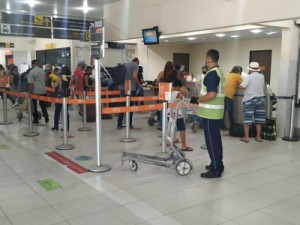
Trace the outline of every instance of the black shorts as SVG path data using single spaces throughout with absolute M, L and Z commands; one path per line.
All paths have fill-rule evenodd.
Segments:
M 177 118 L 176 124 L 177 128 L 178 131 L 182 131 L 186 130 L 184 120 L 183 118 Z

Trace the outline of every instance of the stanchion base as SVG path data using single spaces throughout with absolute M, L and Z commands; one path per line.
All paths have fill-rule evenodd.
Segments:
M 128 138 L 124 138 L 120 139 L 120 142 L 131 143 L 129 142 L 134 142 L 137 140 L 134 138 L 130 137 Z
M 92 129 L 93 128 L 86 127 L 82 127 L 77 129 L 79 130 L 77 131 L 91 131 Z
M 286 141 L 295 142 L 299 141 L 299 138 L 295 137 L 283 137 L 282 140 Z
M 8 122 L 0 122 L 0 125 L 8 125 L 13 123 L 14 122 L 10 122 L 6 121 Z
M 62 145 L 56 146 L 56 149 L 61 150 L 70 150 L 75 148 L 75 146 L 70 144 L 66 144 L 68 145 Z
M 101 164 L 103 165 L 99 166 L 95 165 L 89 167 L 88 170 L 91 172 L 97 173 L 104 172 L 111 170 L 111 167 L 108 165 Z
M 206 144 L 202 144 L 201 146 L 200 144 L 200 148 L 206 150 L 207 150 L 207 148 Z
M 23 134 L 23 136 L 28 137 L 32 137 L 40 135 L 39 133 L 35 132 L 30 132 Z

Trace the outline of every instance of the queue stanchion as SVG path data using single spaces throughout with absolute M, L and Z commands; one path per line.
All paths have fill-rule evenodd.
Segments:
M 167 112 L 168 102 L 164 101 L 163 103 L 162 116 L 162 153 L 165 154 L 166 152 L 166 143 L 167 145 L 166 141 L 167 127 Z
M 78 127 L 78 131 L 91 131 L 92 129 L 88 127 L 87 126 L 87 112 L 86 105 L 84 102 L 83 107 L 83 127 L 79 128 Z M 86 91 L 84 91 L 83 94 L 83 98 L 85 101 L 86 97 Z
M 59 122 L 59 124 L 63 124 L 63 117 L 62 113 L 60 113 Z
M 32 116 L 32 112 L 30 95 L 28 92 L 27 97 L 27 107 L 28 111 L 29 125 L 29 132 L 28 132 L 22 135 L 26 137 L 31 137 L 38 136 L 39 134 L 38 132 L 34 132 L 33 129 Z
M 289 136 L 286 136 L 282 138 L 283 140 L 288 141 L 294 142 L 299 141 L 299 138 L 293 136 L 293 132 L 294 116 L 295 103 L 296 97 L 294 94 L 292 97 L 291 109 L 290 122 Z
M 102 139 L 101 124 L 101 113 L 102 115 L 101 108 L 101 90 L 100 69 L 100 60 L 96 58 L 95 63 L 95 90 L 96 110 L 96 129 L 97 159 L 97 164 L 89 167 L 89 171 L 94 172 L 105 172 L 110 170 L 112 168 L 108 165 L 102 164 L 102 144 L 101 137 Z M 91 37 L 93 36 L 94 37 L 92 34 Z
M 67 132 L 68 123 L 67 118 L 67 98 L 64 97 L 63 100 L 63 145 L 60 145 L 56 147 L 56 149 L 61 150 L 70 150 L 75 148 L 75 146 L 71 144 L 68 144 L 67 137 L 68 139 Z
M 0 125 L 8 125 L 13 123 L 11 122 L 9 122 L 7 116 L 7 94 L 4 90 L 3 95 L 3 111 L 4 117 L 3 122 L 0 122 Z
M 130 137 L 130 112 L 126 112 L 126 129 L 125 138 L 121 138 L 120 141 L 123 142 L 128 143 L 133 142 L 137 141 L 135 140 L 137 139 Z M 126 107 L 130 107 L 130 95 L 127 95 L 126 98 Z

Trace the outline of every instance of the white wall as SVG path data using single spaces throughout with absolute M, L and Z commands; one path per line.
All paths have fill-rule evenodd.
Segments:
M 233 66 L 238 65 L 242 66 L 245 72 L 247 72 L 247 67 L 249 63 L 250 51 L 259 50 L 272 50 L 271 78 L 271 86 L 276 94 L 278 87 L 278 80 L 280 65 L 281 43 L 280 37 L 275 39 L 269 39 L 249 40 L 229 42 L 213 43 L 202 44 L 196 45 L 191 46 L 190 51 L 190 72 L 194 74 L 198 74 L 201 72 L 201 68 L 204 64 L 205 60 L 205 55 L 207 51 L 212 48 L 217 49 L 220 54 L 220 59 L 219 63 L 224 73 L 227 74 L 231 70 Z
M 240 25 L 274 21 L 279 21 L 289 19 L 299 18 L 300 1 L 296 0 L 292 0 L 288 1 L 284 0 L 213 0 L 206 1 L 202 0 L 149 0 L 145 1 L 137 0 L 124 0 L 104 6 L 104 16 L 106 31 L 106 40 L 122 40 L 141 37 L 141 29 L 158 25 L 163 34 L 170 34 L 210 29 L 217 28 Z

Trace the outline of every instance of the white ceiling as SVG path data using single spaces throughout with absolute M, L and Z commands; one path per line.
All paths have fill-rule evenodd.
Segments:
M 81 18 L 79 19 L 85 18 L 95 20 L 103 18 L 103 6 L 109 4 L 120 1 L 122 0 L 86 0 L 88 6 L 92 9 L 86 14 L 79 8 L 83 6 L 84 0 L 36 0 L 37 4 L 32 8 L 25 2 L 30 0 L 28 0 L 0 0 L 0 11 L 5 12 L 9 11 L 13 13 L 22 14 L 27 14 L 49 16 L 54 16 L 55 10 L 58 17 Z M 188 44 L 199 43 L 231 41 L 250 39 L 255 39 L 279 37 L 281 36 L 281 26 L 263 25 L 251 25 L 234 27 L 210 30 L 169 35 L 162 35 L 160 43 L 181 43 Z M 259 27 L 263 30 L 260 34 L 255 34 L 249 31 L 251 30 Z M 223 33 L 227 35 L 222 38 L 215 36 L 218 33 Z M 186 38 L 192 36 L 197 38 L 191 41 Z M 267 33 L 270 32 L 278 32 L 271 35 Z M 237 35 L 238 37 L 233 38 L 232 35 Z
M 86 16 L 86 18 L 95 19 L 102 19 L 103 15 L 103 7 L 104 5 L 116 2 L 121 0 L 87 0 L 87 5 L 92 9 L 85 15 L 79 8 L 83 6 L 84 0 L 36 0 L 36 4 L 32 9 L 27 2 L 30 0 L 0 0 L 0 10 L 4 12 L 9 10 L 13 13 L 30 14 L 37 15 L 50 16 L 54 16 L 55 9 L 57 12 L 57 16 L 70 17 L 78 18 L 82 18 Z

